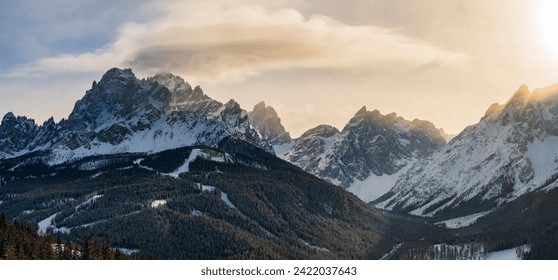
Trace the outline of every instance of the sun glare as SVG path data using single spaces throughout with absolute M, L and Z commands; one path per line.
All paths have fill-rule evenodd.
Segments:
M 547 47 L 558 54 L 558 1 L 552 0 L 541 0 L 540 9 L 539 20 L 541 31 L 543 38 L 542 38 Z

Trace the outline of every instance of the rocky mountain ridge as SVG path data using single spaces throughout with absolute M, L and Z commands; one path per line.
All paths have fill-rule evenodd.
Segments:
M 527 193 L 543 190 L 550 190 L 558 186 L 558 124 L 558 86 L 531 91 L 523 84 L 505 104 L 492 104 L 478 123 L 468 127 L 451 141 L 446 147 L 434 153 L 426 160 L 416 164 L 405 173 L 391 191 L 378 201 L 377 207 L 426 216 L 450 216 L 468 215 L 485 211 L 490 211 Z
M 6 114 L 0 128 L 0 158 L 8 158 L 38 151 L 48 151 L 49 155 L 47 161 L 52 164 L 92 155 L 128 152 L 155 152 L 178 147 L 200 144 L 214 146 L 225 137 L 233 136 L 271 151 L 270 144 L 259 137 L 258 133 L 250 127 L 247 113 L 233 100 L 223 104 L 205 95 L 199 86 L 193 88 L 180 77 L 167 73 L 160 74 L 144 79 L 139 80 L 130 69 L 114 68 L 105 73 L 99 82 L 93 82 L 92 86 L 81 100 L 77 101 L 69 117 L 56 124 L 51 118 L 41 126 L 36 125 L 33 120 L 23 117 L 16 117 L 11 113 Z
M 268 139 L 272 145 L 282 145 L 291 142 L 292 140 L 289 133 L 285 131 L 285 129 L 281 123 L 281 120 L 278 116 L 274 108 L 270 106 L 266 106 L 265 102 L 262 101 L 255 105 L 252 111 L 248 113 L 249 119 L 251 124 L 260 134 L 264 139 Z
M 430 122 L 418 120 L 408 121 L 394 113 L 383 115 L 377 110 L 369 111 L 363 106 L 341 131 L 329 126 L 319 126 L 302 135 L 284 158 L 311 173 L 344 187 L 366 201 L 370 201 L 389 190 L 393 185 L 393 181 L 402 169 L 407 168 L 413 163 L 445 145 L 445 141 L 440 131 Z

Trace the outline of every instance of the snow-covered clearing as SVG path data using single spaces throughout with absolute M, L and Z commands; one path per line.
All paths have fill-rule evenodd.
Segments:
M 139 253 L 140 250 L 138 249 L 119 248 L 115 248 L 113 249 L 117 250 L 122 253 L 127 255 L 131 255 Z
M 531 247 L 527 244 L 516 247 L 499 251 L 489 252 L 486 256 L 486 260 L 521 260 L 524 254 L 530 252 Z
M 484 216 L 491 212 L 492 211 L 484 211 L 486 212 L 482 212 L 469 215 L 438 222 L 435 224 L 440 225 L 444 225 L 448 228 L 453 229 L 464 227 L 474 224 L 479 218 Z
M 312 245 L 306 241 L 302 239 L 299 239 L 304 245 L 313 250 L 324 252 L 329 252 L 330 250 L 326 248 Z
M 202 216 L 203 214 L 202 212 L 196 209 L 190 211 L 190 215 L 195 217 Z
M 60 233 L 69 234 L 72 229 L 77 228 L 90 227 L 95 225 L 101 223 L 108 221 L 108 219 L 99 220 L 97 221 L 68 228 L 69 227 L 58 227 L 54 221 L 55 217 L 62 212 L 58 212 L 50 216 L 43 220 L 38 223 L 38 229 L 37 233 L 42 235 L 46 233 L 50 229 L 55 233 Z M 85 208 L 88 207 L 98 199 L 104 196 L 102 195 L 95 195 L 90 198 L 76 206 L 75 207 L 75 212 L 68 216 L 62 221 L 66 221 L 72 217 L 77 214 Z M 139 213 L 141 211 L 136 211 L 118 216 L 119 217 L 123 217 Z
M 166 205 L 167 201 L 165 200 L 155 200 L 151 202 L 151 208 L 157 208 L 157 207 Z
M 57 228 L 53 226 L 53 231 L 54 233 L 58 233 L 69 234 L 72 228 L 63 227 L 59 228 Z
M 90 175 L 90 179 L 92 179 L 96 178 L 105 173 L 106 172 L 99 172 L 95 174 L 94 173 L 91 177 Z
M 225 202 L 225 204 L 231 208 L 238 210 L 235 205 L 231 202 L 227 194 L 221 191 L 220 193 L 220 197 L 223 202 Z M 198 189 L 199 187 L 202 192 L 212 192 L 217 189 L 216 187 L 207 185 L 203 185 L 198 183 Z
M 177 178 L 180 173 L 184 173 L 189 172 L 189 167 L 190 163 L 194 161 L 199 157 L 216 162 L 227 162 L 231 160 L 230 156 L 226 153 L 222 154 L 223 153 L 216 153 L 209 150 L 193 149 L 188 157 L 181 166 L 174 171 L 165 175 L 168 175 Z
M 104 196 L 102 195 L 95 195 L 93 196 L 84 202 L 80 204 L 75 207 L 75 210 L 78 211 L 82 208 L 90 206 L 93 203 L 98 199 Z
M 200 150 L 198 149 L 193 149 L 190 154 L 188 158 L 184 161 L 184 163 L 174 171 L 168 174 L 169 175 L 173 177 L 178 178 L 178 175 L 181 173 L 185 173 L 189 171 L 189 164 L 195 160 L 200 154 Z
M 232 208 L 236 210 L 238 210 L 234 204 L 230 201 L 227 194 L 223 192 L 221 192 L 221 196 L 220 194 L 222 200 L 231 208 Z
M 381 260 L 385 260 L 390 258 L 403 244 L 403 242 L 401 243 L 395 244 L 391 250 L 386 254 L 379 259 Z
M 200 185 L 200 187 L 203 193 L 204 192 L 211 192 L 215 190 L 215 187 L 206 185 Z
M 52 226 L 53 219 L 60 213 L 56 213 L 52 215 L 43 220 L 38 223 L 38 229 L 37 233 L 41 235 L 46 233 L 47 229 Z
M 103 223 L 108 221 L 110 219 L 105 219 L 68 228 L 69 227 L 57 227 L 53 221 L 56 216 L 61 213 L 59 212 L 39 222 L 38 227 L 39 225 L 38 234 L 45 234 L 48 229 L 52 229 L 52 232 L 57 233 L 69 234 L 72 229 L 77 228 L 91 227 L 98 224 Z M 129 216 L 140 213 L 140 211 L 136 211 L 115 217 L 116 218 Z M 70 216 L 71 218 L 75 213 Z M 69 218 L 68 216 L 65 220 Z

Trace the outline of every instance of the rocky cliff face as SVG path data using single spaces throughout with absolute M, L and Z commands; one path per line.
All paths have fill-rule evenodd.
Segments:
M 521 86 L 506 104 L 492 104 L 480 122 L 467 128 L 450 142 L 448 146 L 434 153 L 425 161 L 416 164 L 404 174 L 391 191 L 380 200 L 379 207 L 412 213 L 417 215 L 432 216 L 460 216 L 485 211 L 489 211 L 526 193 L 541 190 L 549 190 L 558 186 L 558 125 L 558 87 L 555 86 L 530 92 L 526 86 Z
M 274 108 L 270 106 L 266 106 L 266 105 L 263 101 L 255 105 L 253 111 L 249 112 L 249 119 L 251 124 L 260 134 L 264 139 L 268 139 L 273 145 L 280 145 L 288 143 L 292 140 L 288 132 L 285 131 L 285 129 L 281 123 L 281 120 L 278 116 Z
M 130 69 L 121 69 L 113 68 L 106 73 L 99 82 L 93 82 L 92 88 L 77 102 L 68 118 L 56 124 L 52 119 L 37 127 L 33 121 L 23 117 L 16 117 L 11 114 L 6 115 L 0 127 L 0 156 L 6 158 L 39 150 L 48 150 L 50 154 L 49 162 L 56 163 L 89 155 L 128 152 L 160 151 L 183 146 L 199 144 L 213 146 L 226 137 L 232 136 L 271 151 L 271 146 L 258 135 L 250 126 L 247 113 L 233 100 L 223 104 L 205 95 L 200 87 L 193 88 L 180 77 L 166 73 L 139 80 Z
M 25 149 L 33 140 L 39 131 L 39 127 L 36 125 L 34 120 L 19 116 L 17 118 L 13 113 L 9 112 L 4 116 L 0 125 L 0 157 L 8 157 L 15 154 L 20 151 Z
M 394 114 L 383 115 L 378 111 L 368 111 L 364 106 L 355 115 L 344 128 L 341 132 L 330 126 L 319 126 L 308 131 L 295 141 L 296 143 L 284 158 L 307 171 L 320 177 L 347 188 L 366 201 L 370 201 L 389 190 L 393 185 L 400 171 L 408 167 L 418 159 L 424 158 L 436 150 L 444 146 L 445 142 L 441 131 L 429 122 L 418 120 L 408 121 Z

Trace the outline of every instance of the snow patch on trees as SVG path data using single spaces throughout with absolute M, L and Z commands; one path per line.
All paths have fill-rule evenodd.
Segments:
M 486 212 L 482 212 L 469 215 L 452 219 L 450 219 L 436 223 L 438 225 L 443 225 L 447 228 L 454 229 L 468 226 L 474 224 L 479 218 L 484 216 L 491 212 L 492 211 L 484 211 Z
M 151 208 L 158 208 L 159 206 L 163 206 L 167 204 L 167 201 L 165 200 L 155 200 L 151 202 Z

